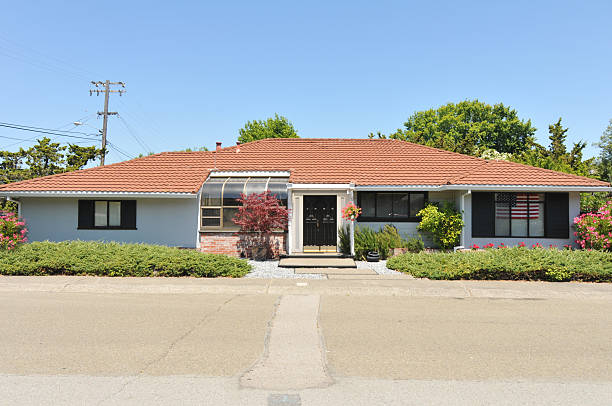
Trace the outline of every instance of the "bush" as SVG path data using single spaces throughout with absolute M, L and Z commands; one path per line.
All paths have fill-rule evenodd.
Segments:
M 351 225 L 347 224 L 339 228 L 339 243 L 340 241 L 339 249 L 341 253 L 345 255 L 350 255 L 351 253 L 350 238 L 350 226 Z
M 241 277 L 249 272 L 250 266 L 246 261 L 218 254 L 206 254 L 191 250 L 151 245 L 73 241 L 56 243 L 48 242 L 36 242 L 24 245 L 11 251 L 0 251 L 0 275 L 84 275 L 107 276 L 160 276 L 177 277 L 181 276 L 202 277 Z
M 415 253 L 421 252 L 425 249 L 423 240 L 419 237 L 419 238 L 415 237 L 411 237 L 413 238 L 410 238 L 404 242 L 402 248 L 406 248 L 408 252 Z
M 580 193 L 580 211 L 583 213 L 594 213 L 598 211 L 598 209 L 605 205 L 607 201 L 611 199 L 612 195 L 608 192 L 596 192 L 592 193 Z
M 435 279 L 523 280 L 567 281 L 612 282 L 612 253 L 597 251 L 565 250 L 537 248 L 529 249 L 522 247 L 492 249 L 451 253 L 434 253 L 404 254 L 390 259 L 387 263 L 388 268 L 407 273 L 415 277 Z
M 612 201 L 608 201 L 595 213 L 585 213 L 574 219 L 576 231 L 574 234 L 577 238 L 576 242 L 584 249 L 593 249 L 610 251 L 612 246 Z
M 386 259 L 390 256 L 391 252 L 394 248 L 406 248 L 412 252 L 418 252 L 424 249 L 424 245 L 421 239 L 413 238 L 407 240 L 403 239 L 396 228 L 391 225 L 386 225 L 377 232 L 369 228 L 357 228 L 355 231 L 355 258 L 359 260 L 364 260 L 369 251 L 377 251 L 380 255 L 381 259 Z
M 458 245 L 461 233 L 464 223 L 461 214 L 455 208 L 451 202 L 446 202 L 440 207 L 435 204 L 429 204 L 417 214 L 422 219 L 417 228 L 424 231 L 431 232 L 434 242 L 443 249 L 450 249 Z
M 26 238 L 27 229 L 23 220 L 18 218 L 14 212 L 6 212 L 0 214 L 0 250 L 10 250 L 14 249 L 21 244 L 27 242 L 27 236 Z

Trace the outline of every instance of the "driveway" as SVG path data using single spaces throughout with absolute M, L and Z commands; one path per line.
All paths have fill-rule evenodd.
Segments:
M 511 282 L 441 282 L 405 279 L 347 280 L 231 280 L 62 277 L 0 277 L 0 391 L 6 404 L 202 404 L 219 405 L 456 404 L 611 404 L 612 396 L 612 285 Z

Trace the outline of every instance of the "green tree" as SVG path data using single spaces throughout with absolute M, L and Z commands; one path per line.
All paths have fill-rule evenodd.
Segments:
M 549 125 L 549 132 L 550 146 L 546 148 L 534 142 L 530 149 L 521 153 L 513 155 L 510 159 L 516 162 L 527 164 L 533 166 L 584 176 L 594 177 L 597 171 L 595 165 L 594 158 L 583 160 L 583 153 L 586 143 L 582 141 L 576 142 L 568 153 L 565 143 L 568 128 L 564 128 L 561 123 L 562 119 L 561 118 L 554 124 Z
M 595 144 L 601 148 L 599 155 L 597 159 L 597 164 L 599 176 L 600 179 L 608 182 L 612 182 L 612 119 L 611 119 L 606 129 L 603 133 L 600 139 L 599 143 Z
M 275 114 L 275 118 L 270 118 L 261 121 L 257 120 L 247 122 L 243 128 L 239 130 L 238 142 L 244 143 L 269 138 L 297 138 L 299 137 L 291 122 L 286 117 Z
M 81 169 L 87 165 L 90 161 L 95 160 L 101 157 L 102 153 L 102 149 L 92 146 L 85 147 L 72 144 L 68 144 L 68 153 L 65 157 L 65 164 L 66 162 L 65 171 L 68 172 L 73 171 Z
M 490 105 L 476 100 L 468 100 L 458 103 L 449 103 L 438 108 L 414 113 L 404 124 L 403 128 L 388 136 L 388 138 L 404 140 L 447 150 L 477 156 L 484 150 L 491 149 L 501 153 L 514 153 L 526 151 L 534 144 L 534 136 L 536 129 L 531 124 L 530 120 L 521 120 L 515 110 L 501 104 Z M 383 134 L 377 133 L 378 138 L 386 138 Z
M 549 126 L 549 131 L 550 135 L 549 138 L 551 142 L 550 147 L 550 154 L 553 159 L 559 159 L 567 153 L 565 144 L 566 136 L 568 129 L 569 128 L 565 128 L 565 130 L 561 124 L 562 118 L 558 118 L 560 119 L 554 124 Z M 580 153 L 582 150 L 580 148 Z

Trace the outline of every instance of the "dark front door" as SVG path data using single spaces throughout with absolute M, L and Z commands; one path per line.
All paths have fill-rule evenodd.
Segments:
M 336 196 L 307 196 L 304 196 L 304 218 L 303 222 L 304 234 L 304 252 L 314 251 L 321 252 L 329 251 L 336 252 L 337 231 L 336 220 Z

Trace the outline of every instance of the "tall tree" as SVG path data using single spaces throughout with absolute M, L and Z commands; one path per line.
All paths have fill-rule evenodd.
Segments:
M 558 159 L 562 157 L 567 153 L 565 143 L 566 139 L 566 135 L 568 128 L 564 129 L 561 124 L 562 118 L 560 118 L 555 124 L 549 125 L 549 131 L 550 135 L 549 138 L 551 142 L 550 145 L 550 151 L 552 159 Z
M 526 151 L 533 145 L 536 128 L 532 126 L 530 120 L 521 120 L 515 110 L 501 104 L 490 105 L 476 100 L 468 100 L 458 103 L 449 103 L 438 108 L 414 113 L 404 124 L 404 129 L 399 129 L 388 137 L 394 139 L 399 139 L 466 154 L 479 156 L 485 150 L 492 149 L 501 153 L 514 153 Z M 378 138 L 386 138 L 380 132 Z
M 586 143 L 582 141 L 576 142 L 568 153 L 566 144 L 567 133 L 569 129 L 563 127 L 561 123 L 561 117 L 556 123 L 549 125 L 549 132 L 550 146 L 546 148 L 536 143 L 535 142 L 529 150 L 513 155 L 510 160 L 534 166 L 563 172 L 592 177 L 596 174 L 594 158 L 583 160 L 583 153 Z
M 297 138 L 299 137 L 291 122 L 286 117 L 275 114 L 275 118 L 269 118 L 266 120 L 256 120 L 247 122 L 243 128 L 238 131 L 240 135 L 238 139 L 239 142 L 244 143 L 269 138 Z
M 596 145 L 601 148 L 599 156 L 597 160 L 598 171 L 600 179 L 608 182 L 612 182 L 612 119 L 610 119 L 609 124 L 606 129 L 601 136 L 600 141 Z

